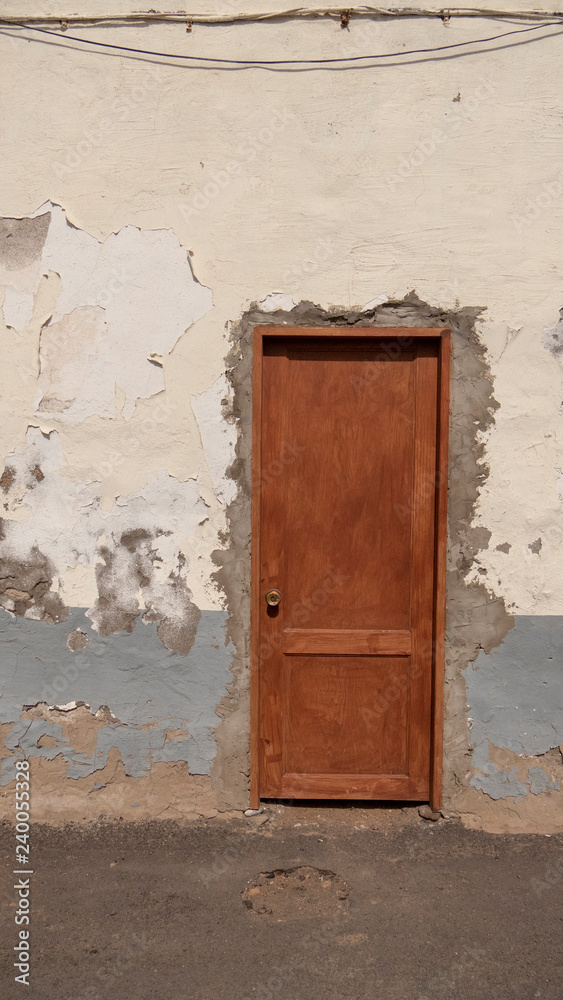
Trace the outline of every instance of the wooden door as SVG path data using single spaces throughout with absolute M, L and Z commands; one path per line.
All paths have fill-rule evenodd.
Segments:
M 253 452 L 252 803 L 255 808 L 260 798 L 321 798 L 431 801 L 438 808 L 441 794 L 441 722 L 442 708 L 449 333 L 444 330 L 303 328 L 260 327 L 255 332 Z

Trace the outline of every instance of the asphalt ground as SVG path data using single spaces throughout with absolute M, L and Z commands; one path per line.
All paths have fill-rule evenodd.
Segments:
M 7 824 L 0 825 L 1 886 L 0 917 L 2 999 L 57 1000 L 297 1000 L 372 1000 L 482 1000 L 563 1000 L 563 836 L 494 835 L 466 830 L 454 821 L 428 822 L 413 809 L 325 809 L 315 804 L 308 807 L 271 806 L 258 818 L 213 819 L 182 826 L 171 823 L 104 823 L 56 828 L 32 826 L 29 840 L 33 875 L 14 876 L 15 829 Z M 29 985 L 15 982 L 14 951 L 22 925 L 16 927 L 19 893 L 13 886 L 21 879 L 31 884 Z

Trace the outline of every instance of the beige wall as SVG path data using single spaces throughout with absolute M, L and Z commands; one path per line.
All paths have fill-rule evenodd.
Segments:
M 44 619 L 41 628 L 52 629 L 62 607 L 81 609 L 102 635 L 120 631 L 147 608 L 166 650 L 192 656 L 201 613 L 226 615 L 225 597 L 212 577 L 236 486 L 227 475 L 237 438 L 225 365 L 229 332 L 254 301 L 288 309 L 306 299 L 327 310 L 359 310 L 415 293 L 422 301 L 445 310 L 480 307 L 477 323 L 499 406 L 484 439 L 486 468 L 473 524 L 491 532 L 464 579 L 484 584 L 517 617 L 563 616 L 561 398 L 562 374 L 557 325 L 563 296 L 561 269 L 563 186 L 558 82 L 563 41 L 557 28 L 544 29 L 473 47 L 470 40 L 528 26 L 482 19 L 352 22 L 347 30 L 327 20 L 208 27 L 173 25 L 70 28 L 63 43 L 19 29 L 0 33 L 2 128 L 5 138 L 0 215 L 5 219 L 52 217 L 28 230 L 5 222 L 0 293 L 3 299 L 0 438 L 5 467 L 6 556 L 12 565 L 32 564 L 49 577 L 50 604 L 14 580 L 2 604 L 22 620 Z M 288 72 L 254 68 L 231 70 L 116 55 L 68 41 L 69 34 L 138 48 L 230 58 L 322 58 L 468 44 L 442 55 L 381 60 L 370 66 Z M 555 762 L 545 790 L 517 799 L 517 824 L 561 829 Z M 469 786 L 469 766 L 461 779 L 467 798 L 456 806 L 474 825 L 504 823 L 512 801 Z M 238 707 L 245 681 L 230 699 L 220 670 L 205 702 Z M 491 775 L 517 773 L 511 765 L 491 764 Z M 4 13 L 26 13 L 26 5 L 9 0 Z M 561 728 L 562 701 L 553 705 L 555 733 Z M 147 749 L 147 774 L 156 769 L 154 748 Z M 83 11 L 104 12 L 106 4 L 92 0 Z M 29 474 L 37 467 L 44 478 L 36 488 Z M 211 745 L 218 717 L 206 721 Z M 41 11 L 63 13 L 63 5 L 47 4 Z M 187 733 L 194 718 L 182 708 Z M 153 725 L 141 712 L 134 725 Z M 244 806 L 242 790 L 230 805 Z M 65 702 L 77 700 L 69 683 Z M 133 546 L 121 542 L 136 532 Z

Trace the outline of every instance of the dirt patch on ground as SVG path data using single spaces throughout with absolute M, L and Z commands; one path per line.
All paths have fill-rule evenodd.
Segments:
M 249 884 L 242 894 L 243 905 L 254 914 L 267 915 L 281 922 L 290 919 L 299 919 L 305 917 L 333 917 L 344 914 L 348 908 L 349 889 L 343 879 L 332 871 L 319 869 L 309 866 L 303 866 L 289 869 L 281 869 L 263 873 L 250 880 Z

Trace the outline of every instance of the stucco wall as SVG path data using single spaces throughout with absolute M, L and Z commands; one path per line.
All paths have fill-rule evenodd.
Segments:
M 3 84 L 0 118 L 7 138 L 0 204 L 2 536 L 1 542 L 2 788 L 6 810 L 15 756 L 27 753 L 35 771 L 36 818 L 209 815 L 247 805 L 249 360 L 248 331 L 254 320 L 450 324 L 456 331 L 452 416 L 448 653 L 445 760 L 445 810 L 486 829 L 561 830 L 563 599 L 561 558 L 563 483 L 561 444 L 562 355 L 560 234 L 562 221 L 561 120 L 557 110 L 562 29 L 551 27 L 476 45 L 469 42 L 515 28 L 484 20 L 352 21 L 347 28 L 324 20 L 207 27 L 172 25 L 73 28 L 68 33 L 136 48 L 230 58 L 326 58 L 467 44 L 459 49 L 305 71 L 195 67 L 172 60 L 115 53 L 16 29 L 0 31 Z M 8 0 L 4 13 L 29 14 L 35 5 Z M 94 0 L 83 10 L 104 13 L 105 3 Z

